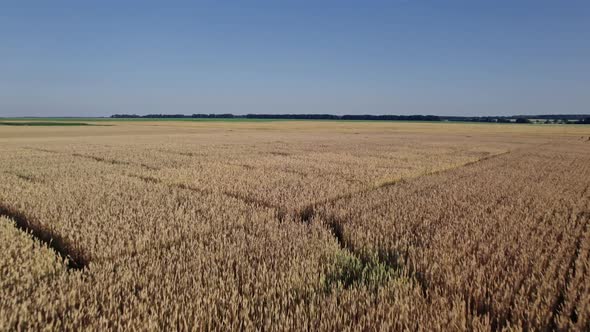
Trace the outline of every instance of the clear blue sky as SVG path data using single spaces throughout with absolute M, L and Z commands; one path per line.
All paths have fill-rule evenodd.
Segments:
M 590 113 L 590 1 L 477 1 L 420 1 L 416 0 L 366 1 L 185 1 L 12 1 L 0 0 L 0 116 L 103 116 L 115 113 L 294 113 L 495 115 L 565 113 Z

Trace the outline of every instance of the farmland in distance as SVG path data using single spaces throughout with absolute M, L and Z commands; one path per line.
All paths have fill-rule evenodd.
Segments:
M 104 121 L 81 126 L 0 126 L 0 271 L 0 330 L 46 329 L 313 330 L 590 330 L 590 128 L 573 125 L 536 125 L 325 121 L 203 122 L 175 121 Z

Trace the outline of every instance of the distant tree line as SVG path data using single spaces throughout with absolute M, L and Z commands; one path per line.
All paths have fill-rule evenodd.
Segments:
M 397 121 L 441 121 L 440 117 L 431 115 L 343 115 L 321 114 L 248 114 L 244 115 L 222 114 L 194 114 L 190 115 L 178 114 L 150 114 L 146 115 L 128 114 L 115 114 L 110 117 L 113 118 L 232 118 L 263 119 L 300 119 L 323 120 L 374 120 Z
M 590 115 L 531 115 L 503 116 L 487 116 L 475 117 L 453 116 L 415 115 L 344 115 L 322 114 L 248 114 L 244 115 L 224 114 L 194 114 L 190 115 L 178 114 L 150 114 L 146 115 L 128 114 L 113 114 L 111 118 L 184 118 L 203 118 L 226 119 L 230 118 L 243 119 L 290 119 L 313 120 L 360 120 L 383 121 L 449 121 L 472 122 L 501 123 L 533 123 L 532 118 L 538 123 L 590 124 Z
M 449 121 L 470 122 L 476 122 L 499 123 L 509 123 L 516 122 L 514 118 L 510 117 L 492 117 L 488 116 L 476 117 L 449 116 L 442 116 L 441 119 L 445 121 Z
M 244 118 L 263 119 L 304 119 L 327 120 L 370 120 L 393 121 L 440 121 L 439 116 L 427 115 L 407 115 L 409 116 L 401 115 L 343 115 L 321 114 L 247 114 Z

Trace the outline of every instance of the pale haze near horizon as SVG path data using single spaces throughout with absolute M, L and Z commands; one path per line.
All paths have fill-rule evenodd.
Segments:
M 90 4 L 78 1 L 2 1 L 0 7 L 0 116 L 108 116 L 112 114 L 276 113 L 487 115 L 542 114 L 590 114 L 590 3 L 586 1 L 299 1 L 203 2 L 103 1 Z

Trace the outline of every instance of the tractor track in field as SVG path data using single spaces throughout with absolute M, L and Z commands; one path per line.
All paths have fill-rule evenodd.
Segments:
M 139 179 L 147 183 L 154 184 L 159 184 L 174 188 L 192 191 L 200 194 L 209 195 L 213 195 L 217 194 L 229 197 L 240 201 L 251 206 L 260 207 L 277 210 L 281 210 L 281 208 L 266 201 L 255 198 L 248 195 L 227 191 L 216 191 L 209 189 L 198 188 L 196 187 L 180 183 L 167 183 L 157 178 L 149 176 L 137 175 L 132 174 L 127 176 Z
M 56 253 L 61 259 L 65 260 L 68 270 L 82 270 L 88 265 L 89 261 L 85 258 L 73 252 L 71 244 L 65 239 L 47 228 L 29 220 L 26 215 L 21 212 L 0 203 L 0 216 L 4 216 L 14 221 L 17 229 L 30 234 L 37 240 L 46 245 Z
M 403 270 L 416 281 L 423 295 L 428 299 L 429 282 L 422 272 L 408 267 L 405 261 L 403 252 L 377 252 L 374 257 L 368 257 L 358 252 L 346 239 L 345 234 L 344 225 L 348 222 L 345 220 L 341 220 L 334 215 L 327 213 L 318 207 L 332 204 L 340 200 L 351 198 L 357 195 L 365 194 L 382 188 L 389 187 L 415 179 L 426 176 L 433 176 L 456 170 L 465 167 L 470 167 L 494 158 L 500 157 L 510 153 L 512 151 L 506 151 L 501 153 L 488 156 L 459 165 L 435 171 L 430 172 L 417 176 L 389 181 L 351 193 L 347 193 L 334 197 L 314 202 L 303 207 L 297 210 L 295 214 L 296 220 L 308 224 L 314 221 L 316 218 L 324 221 L 323 225 L 327 231 L 331 234 L 338 244 L 341 250 L 345 251 L 360 261 L 363 266 L 369 266 L 376 263 L 384 266 L 388 269 L 399 271 Z
M 156 171 L 160 169 L 143 163 L 136 163 L 114 159 L 104 158 L 91 155 L 82 154 L 78 153 L 72 153 L 71 156 L 93 160 L 97 162 L 98 162 L 115 165 L 136 166 L 138 166 L 151 171 Z
M 581 228 L 580 234 L 576 239 L 573 253 L 568 265 L 568 272 L 562 286 L 560 287 L 558 296 L 552 308 L 552 314 L 550 328 L 553 332 L 558 329 L 558 319 L 563 312 L 563 307 L 566 301 L 567 296 L 567 292 L 576 274 L 576 264 L 579 258 L 582 247 L 583 240 L 588 233 L 590 224 L 590 212 L 585 211 L 578 214 L 579 218 L 585 219 L 585 222 Z M 577 322 L 577 311 L 575 307 L 569 314 L 573 321 Z
M 30 147 L 25 147 L 26 150 L 48 153 L 55 154 L 62 154 L 69 155 L 73 157 L 86 159 L 91 160 L 102 163 L 113 165 L 138 166 L 151 171 L 156 171 L 160 169 L 143 163 L 137 163 L 126 161 L 114 159 L 100 157 L 87 154 L 77 153 L 78 152 L 71 153 L 64 151 L 58 151 L 46 149 Z

